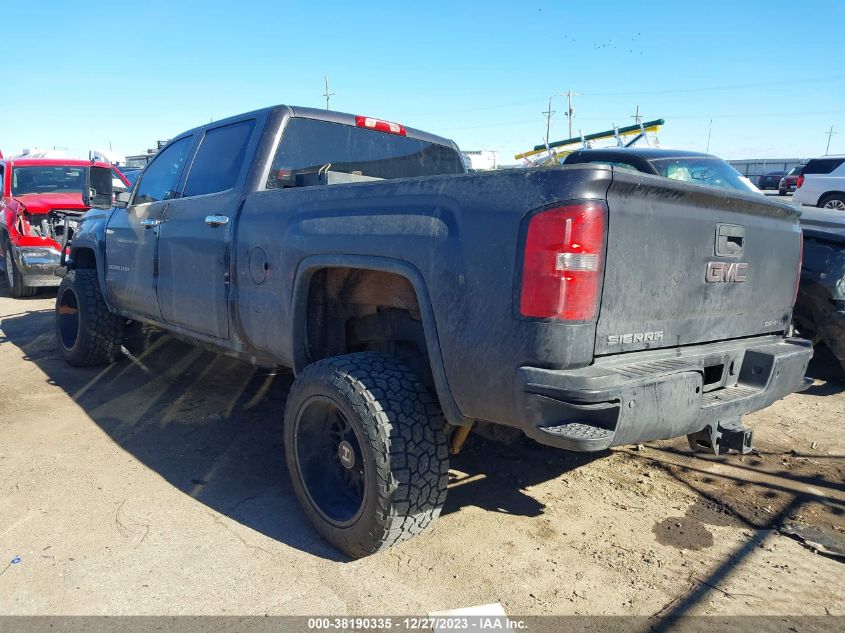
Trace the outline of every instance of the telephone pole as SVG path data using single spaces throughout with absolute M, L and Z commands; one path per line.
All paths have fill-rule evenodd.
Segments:
M 324 76 L 325 84 L 325 92 L 323 95 L 326 99 L 326 109 L 329 110 L 330 98 L 336 94 L 329 91 L 329 81 L 327 76 Z
M 827 134 L 828 138 L 827 145 L 825 153 L 825 155 L 829 155 L 829 151 L 831 139 L 834 134 L 835 136 L 834 128 L 832 124 Z
M 643 118 L 639 113 L 639 107 L 637 104 L 636 109 L 636 110 L 634 115 L 629 115 L 631 116 L 629 117 L 634 119 L 636 124 L 639 125 L 641 122 Z
M 566 96 L 568 101 L 568 105 L 566 115 L 568 118 L 569 126 L 569 134 L 568 138 L 572 138 L 572 121 L 574 114 L 574 110 L 572 106 L 572 98 L 581 94 L 574 92 L 570 91 L 566 91 L 568 92 L 561 93 L 560 96 Z
M 550 132 L 550 127 L 552 116 L 557 112 L 551 110 L 552 101 L 552 97 L 549 97 L 548 110 L 541 113 L 546 117 L 546 126 L 545 143 L 547 146 L 549 142 Z

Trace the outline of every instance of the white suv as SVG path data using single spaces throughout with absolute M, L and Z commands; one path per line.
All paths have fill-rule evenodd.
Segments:
M 796 189 L 793 196 L 793 201 L 801 204 L 845 211 L 845 156 L 826 156 L 826 157 L 810 160 L 804 167 L 799 176 Z

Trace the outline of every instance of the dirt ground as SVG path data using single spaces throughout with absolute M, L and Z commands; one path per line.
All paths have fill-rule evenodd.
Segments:
M 663 618 L 679 614 L 845 614 L 845 558 L 836 555 L 845 541 L 845 384 L 825 362 L 813 362 L 814 386 L 746 419 L 755 430 L 757 452 L 744 457 L 691 455 L 684 440 L 621 448 L 591 456 L 567 454 L 524 441 L 505 447 L 472 435 L 463 453 L 454 459 L 449 496 L 442 518 L 428 534 L 365 560 L 347 561 L 324 543 L 305 520 L 288 482 L 281 444 L 281 415 L 291 375 L 258 369 L 158 336 L 140 357 L 105 368 L 78 370 L 64 365 L 54 347 L 51 291 L 28 300 L 12 300 L 0 281 L 0 612 L 6 614 L 419 614 L 499 601 L 510 615 L 571 614 L 634 614 Z M 795 529 L 816 546 L 783 533 Z

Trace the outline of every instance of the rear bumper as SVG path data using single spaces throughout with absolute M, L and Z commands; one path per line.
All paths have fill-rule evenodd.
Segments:
M 16 252 L 16 262 L 23 279 L 24 285 L 32 287 L 45 287 L 58 286 L 62 279 L 55 274 L 56 269 L 60 264 L 60 252 L 50 247 L 23 247 Z
M 593 365 L 578 370 L 568 371 L 523 367 L 518 370 L 517 388 L 524 433 L 542 443 L 576 451 L 604 450 L 609 447 L 693 434 L 718 421 L 730 420 L 765 407 L 806 385 L 804 375 L 813 351 L 809 341 L 770 336 L 666 350 L 653 350 L 602 358 Z

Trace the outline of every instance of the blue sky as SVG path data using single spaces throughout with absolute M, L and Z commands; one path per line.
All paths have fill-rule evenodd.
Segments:
M 133 3 L 40 1 L 36 3 L 16 2 L 4 6 L 3 60 L 0 64 L 5 94 L 0 103 L 0 149 L 8 153 L 26 147 L 67 147 L 78 153 L 110 146 L 122 153 L 135 153 L 196 124 L 276 103 L 324 107 L 323 76 L 330 76 L 333 109 L 394 120 L 455 139 L 463 149 L 499 149 L 502 162 L 513 162 L 512 154 L 542 142 L 548 97 L 563 90 L 576 90 L 574 125 L 587 133 L 629 123 L 637 105 L 644 117 L 668 120 L 660 136 L 662 146 L 704 150 L 712 117 L 710 151 L 728 158 L 820 155 L 825 149 L 827 128 L 835 127 L 830 153 L 845 153 L 845 57 L 841 41 L 845 1 L 656 1 L 401 2 L 195 2 L 149 0 Z M 565 98 L 556 97 L 551 139 L 566 138 Z

